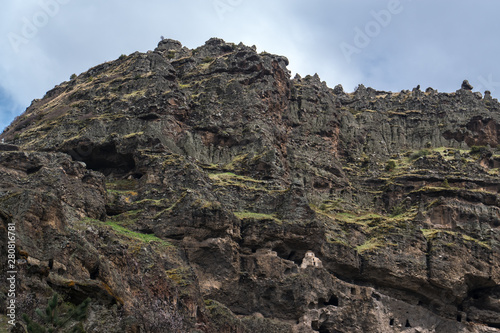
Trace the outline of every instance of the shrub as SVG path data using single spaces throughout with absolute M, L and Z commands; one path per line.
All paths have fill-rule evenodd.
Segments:
M 70 77 L 70 80 L 73 80 L 77 78 L 77 76 L 74 72 Z
M 423 150 L 420 150 L 411 154 L 410 156 L 410 160 L 415 160 L 421 157 L 426 156 L 431 154 L 431 152 L 430 151 L 426 149 L 421 149 Z
M 386 165 L 385 170 L 388 171 L 393 171 L 396 167 L 396 162 L 393 160 L 389 160 Z
M 401 202 L 399 205 L 393 207 L 391 211 L 391 216 L 394 217 L 403 214 L 405 212 L 405 208 Z
M 205 63 L 209 63 L 215 60 L 214 59 L 214 58 L 208 56 L 204 58 L 203 61 Z
M 470 147 L 470 152 L 468 152 L 472 155 L 476 155 L 481 154 L 484 152 L 488 151 L 488 148 L 485 146 L 476 146 L 474 145 Z
M 36 322 L 31 319 L 24 313 L 22 317 L 27 325 L 27 331 L 30 333 L 40 333 L 61 331 L 75 333 L 84 331 L 82 322 L 84 321 L 87 315 L 87 310 L 90 303 L 90 298 L 88 298 L 76 307 L 68 309 L 63 309 L 63 304 L 59 305 L 58 302 L 58 295 L 54 294 L 51 299 L 49 299 L 48 304 L 44 311 L 37 309 L 35 311 L 39 318 L 41 323 Z M 77 321 L 76 325 L 72 324 Z
M 168 60 L 169 59 L 173 59 L 175 56 L 176 52 L 174 51 L 169 51 L 167 55 Z

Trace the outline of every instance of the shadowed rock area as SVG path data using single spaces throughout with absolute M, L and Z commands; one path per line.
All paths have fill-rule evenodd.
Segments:
M 36 319 L 35 308 L 43 308 L 55 291 L 64 302 L 77 305 L 88 297 L 92 298 L 83 326 L 87 332 L 270 332 L 323 333 L 384 332 L 500 332 L 500 104 L 487 92 L 482 96 L 466 80 L 455 93 L 440 93 L 431 88 L 386 92 L 360 86 L 352 93 L 346 93 L 340 85 L 331 90 L 317 75 L 291 78 L 286 58 L 214 38 L 192 50 L 173 40 L 162 40 L 154 51 L 135 53 L 95 67 L 52 89 L 41 99 L 35 100 L 0 136 L 0 232 L 6 235 L 8 223 L 16 223 L 18 312 Z M 7 286 L 0 284 L 0 309 L 5 313 Z M 1 253 L 7 253 L 6 237 L 2 237 Z M 0 274 L 6 275 L 6 260 L 1 260 Z

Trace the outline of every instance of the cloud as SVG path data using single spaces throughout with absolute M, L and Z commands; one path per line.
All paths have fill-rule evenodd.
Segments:
M 17 103 L 1 86 L 0 89 L 0 124 L 5 124 L 5 126 L 9 124 L 14 118 L 20 114 L 22 110 L 22 106 Z

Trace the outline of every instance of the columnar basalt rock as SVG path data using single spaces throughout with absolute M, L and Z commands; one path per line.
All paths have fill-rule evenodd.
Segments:
M 9 221 L 15 221 L 18 234 L 19 310 L 36 319 L 34 312 L 56 291 L 64 301 L 77 305 L 88 297 L 92 298 L 84 328 L 91 332 L 500 332 L 500 199 L 499 102 L 486 91 L 483 98 L 466 80 L 458 91 L 444 94 L 431 88 L 386 92 L 361 85 L 351 94 L 338 85 L 332 90 L 317 75 L 291 78 L 286 58 L 214 38 L 193 50 L 176 41 L 164 38 L 153 52 L 131 54 L 98 66 L 58 86 L 33 103 L 0 136 L 0 230 L 5 231 Z M 1 285 L 0 301 L 5 306 L 5 288 Z

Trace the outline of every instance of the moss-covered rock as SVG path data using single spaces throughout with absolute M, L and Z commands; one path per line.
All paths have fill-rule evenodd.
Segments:
M 10 223 L 16 223 L 20 311 L 33 315 L 33 310 L 56 290 L 66 302 L 77 304 L 88 297 L 92 298 L 84 329 L 99 332 L 395 332 L 403 329 L 426 332 L 492 332 L 498 330 L 500 268 L 499 125 L 500 117 L 498 101 L 463 88 L 454 93 L 415 90 L 393 93 L 360 86 L 351 94 L 339 86 L 332 90 L 316 75 L 290 79 L 286 58 L 214 38 L 193 51 L 170 39 L 162 40 L 153 52 L 135 53 L 97 66 L 57 86 L 31 105 L 0 136 L 0 230 L 6 234 Z M 6 287 L 0 284 L 0 303 L 6 305 Z M 312 255 L 318 265 L 302 264 L 304 257 Z M 7 243 L 0 242 L 0 253 L 7 253 Z M 6 273 L 6 261 L 0 261 L 0 271 Z

